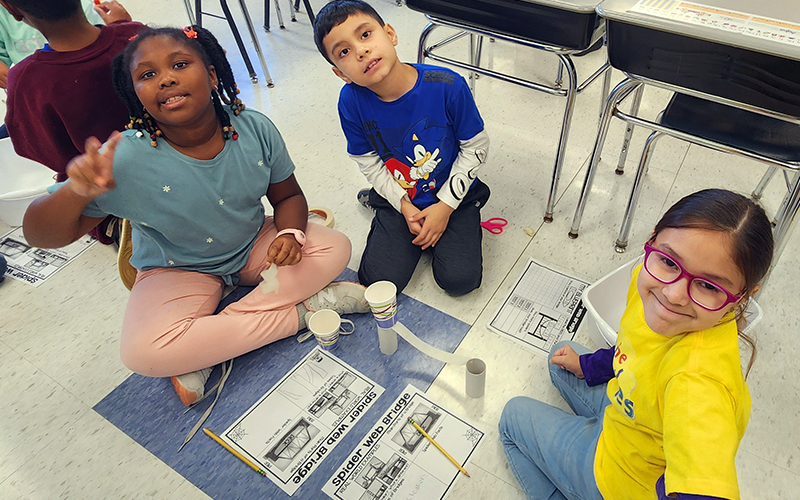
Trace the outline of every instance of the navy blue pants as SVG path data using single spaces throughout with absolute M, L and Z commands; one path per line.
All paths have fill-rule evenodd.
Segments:
M 435 247 L 429 248 L 433 258 L 432 266 L 434 278 L 437 284 L 448 293 L 455 296 L 466 294 L 480 286 L 482 278 L 482 229 L 480 225 L 480 210 L 489 199 L 490 189 L 477 178 L 459 207 L 452 213 L 447 227 Z M 415 236 L 409 230 L 404 216 L 372 188 L 369 197 L 369 202 L 375 213 L 358 274 L 360 282 L 366 286 L 378 281 L 387 280 L 395 284 L 399 293 L 406 287 L 422 254 L 421 247 L 412 243 Z

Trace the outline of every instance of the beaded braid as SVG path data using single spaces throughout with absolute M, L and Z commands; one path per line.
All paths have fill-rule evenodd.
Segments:
M 145 29 L 132 39 L 128 45 L 113 61 L 113 80 L 115 91 L 130 112 L 130 121 L 125 128 L 138 130 L 137 136 L 146 133 L 150 136 L 152 146 L 157 148 L 157 138 L 163 135 L 156 122 L 143 106 L 136 95 L 130 68 L 131 58 L 142 41 L 153 36 L 168 36 L 185 45 L 199 54 L 205 64 L 214 66 L 219 84 L 212 92 L 211 96 L 216 114 L 222 126 L 224 139 L 238 140 L 238 134 L 230 121 L 230 116 L 221 103 L 229 105 L 232 112 L 237 115 L 246 108 L 237 94 L 240 93 L 224 51 L 214 36 L 207 30 L 196 25 L 182 29 L 172 28 Z

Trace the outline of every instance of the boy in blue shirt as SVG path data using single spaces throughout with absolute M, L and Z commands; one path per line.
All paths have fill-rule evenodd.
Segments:
M 334 73 L 347 83 L 341 90 L 338 108 L 342 127 L 348 142 L 347 150 L 371 185 L 369 203 L 375 214 L 359 270 L 359 280 L 366 286 L 381 280 L 391 280 L 400 292 L 406 286 L 423 251 L 430 248 L 433 258 L 433 274 L 438 285 L 451 295 L 464 295 L 480 286 L 482 275 L 480 209 L 489 198 L 489 188 L 476 177 L 478 168 L 486 161 L 489 141 L 481 118 L 464 78 L 447 68 L 400 62 L 396 54 L 397 34 L 370 5 L 360 0 L 334 0 L 321 9 L 315 20 L 315 43 L 322 54 L 333 66 Z

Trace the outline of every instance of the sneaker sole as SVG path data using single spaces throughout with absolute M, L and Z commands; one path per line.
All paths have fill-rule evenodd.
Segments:
M 180 399 L 183 404 L 188 407 L 192 405 L 200 396 L 196 392 L 188 390 L 179 383 L 176 377 L 171 377 L 170 379 L 176 393 Z

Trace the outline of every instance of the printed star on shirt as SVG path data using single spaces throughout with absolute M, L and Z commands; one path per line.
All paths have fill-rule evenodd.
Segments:
M 170 187 L 169 185 L 166 185 L 162 188 L 164 192 L 169 192 L 171 188 Z
M 258 166 L 262 166 L 264 165 L 264 161 L 263 160 L 259 160 L 258 162 Z
M 210 237 L 206 239 L 206 242 L 210 244 L 211 243 L 213 242 L 213 238 Z
M 224 201 L 223 199 L 219 199 L 218 203 L 220 204 L 218 205 L 224 205 Z
M 173 266 L 175 264 L 173 260 L 169 260 L 168 262 L 170 266 Z

